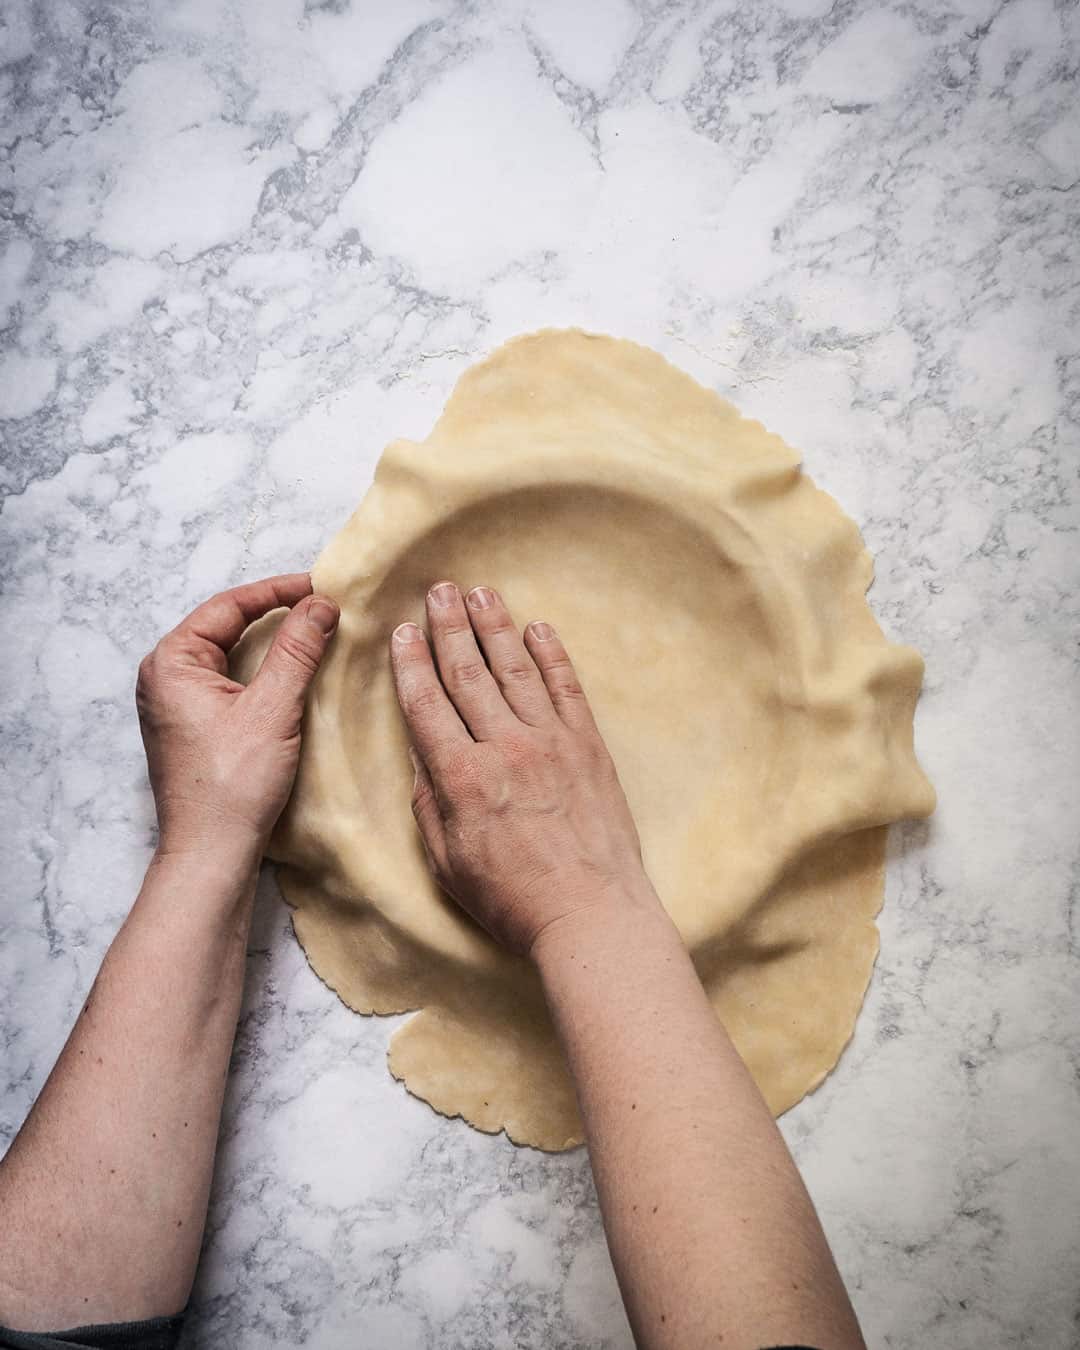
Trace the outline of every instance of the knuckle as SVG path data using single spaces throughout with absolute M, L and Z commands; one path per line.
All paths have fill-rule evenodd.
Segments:
M 279 632 L 277 639 L 278 650 L 285 660 L 300 667 L 308 673 L 314 673 L 319 664 L 318 655 L 309 644 L 294 632 L 282 628 Z
M 496 606 L 485 610 L 477 611 L 476 618 L 479 625 L 483 627 L 485 634 L 495 638 L 510 634 L 517 638 L 517 630 L 506 609 L 500 606 Z
M 556 684 L 559 693 L 563 698 L 575 700 L 584 698 L 584 691 L 578 680 L 572 667 L 568 664 L 559 672 Z
M 409 679 L 415 670 L 425 668 L 430 659 L 426 643 L 420 641 L 407 643 L 394 642 L 391 647 L 391 660 L 396 680 L 400 684 Z
M 433 683 L 426 682 L 413 684 L 404 691 L 404 701 L 406 709 L 410 716 L 423 718 L 434 713 L 441 703 L 443 696 L 441 692 Z
M 136 698 L 141 699 L 149 698 L 156 693 L 160 682 L 162 659 L 159 644 L 142 658 L 138 667 L 136 682 Z
M 577 684 L 576 673 L 570 659 L 564 651 L 552 656 L 545 664 L 547 672 L 557 682 L 560 687 Z
M 531 679 L 535 676 L 535 667 L 518 658 L 512 658 L 499 665 L 497 672 L 499 680 L 505 683 L 518 685 Z
M 451 799 L 470 799 L 483 793 L 484 786 L 484 777 L 482 769 L 475 756 L 470 751 L 456 751 L 449 756 L 443 766 L 443 779 L 448 793 Z
M 521 773 L 533 765 L 540 754 L 544 753 L 544 749 L 531 737 L 517 733 L 511 733 L 502 740 L 501 747 L 504 761 L 513 772 Z
M 482 683 L 490 675 L 485 663 L 481 660 L 464 659 L 450 665 L 447 673 L 449 681 L 454 687 L 469 688 Z

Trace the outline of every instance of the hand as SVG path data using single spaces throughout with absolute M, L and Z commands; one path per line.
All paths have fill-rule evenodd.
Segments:
M 224 836 L 238 839 L 258 857 L 291 791 L 299 755 L 301 719 L 306 695 L 340 615 L 334 601 L 311 595 L 310 577 L 303 573 L 270 578 L 226 591 L 205 602 L 162 639 L 140 665 L 136 698 L 159 824 L 159 855 L 216 849 Z M 247 688 L 228 677 L 227 653 L 251 622 L 280 605 L 293 608 L 277 632 L 258 673 Z
M 613 765 L 562 643 L 548 623 L 530 623 L 522 642 L 502 601 L 490 588 L 476 587 L 464 603 L 456 586 L 444 581 L 430 590 L 426 605 L 439 673 L 422 630 L 409 622 L 397 627 L 390 642 L 396 691 L 410 734 L 415 775 L 413 809 L 434 875 L 446 891 L 497 940 L 516 952 L 531 954 L 539 934 L 569 916 L 601 906 L 625 906 L 639 900 L 659 906 L 643 869 L 637 832 Z

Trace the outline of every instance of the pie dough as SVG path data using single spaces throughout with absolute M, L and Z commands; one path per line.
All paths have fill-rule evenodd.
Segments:
M 296 788 L 270 843 L 296 932 L 316 973 L 358 1013 L 416 1013 L 392 1037 L 390 1071 L 438 1111 L 536 1148 L 563 1150 L 583 1139 L 574 1093 L 532 966 L 502 950 L 440 891 L 429 873 L 410 809 L 412 773 L 390 674 L 388 636 L 402 620 L 424 621 L 424 592 L 438 578 L 497 587 L 518 621 L 551 620 L 570 651 L 634 811 L 648 873 L 685 939 L 713 1005 L 776 1114 L 822 1082 L 850 1037 L 876 955 L 887 823 L 931 812 L 935 795 L 913 756 L 913 713 L 924 667 L 916 650 L 887 642 L 864 600 L 873 565 L 855 525 L 801 473 L 797 453 L 648 348 L 578 331 L 547 331 L 516 339 L 464 374 L 427 441 L 391 443 L 359 508 L 313 567 L 313 587 L 340 602 L 340 627 L 309 697 Z M 257 623 L 234 652 L 236 677 L 250 679 L 281 615 Z

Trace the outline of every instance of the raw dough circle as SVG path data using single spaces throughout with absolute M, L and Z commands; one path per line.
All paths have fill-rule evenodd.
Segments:
M 646 867 L 689 946 L 714 1005 L 777 1113 L 822 1081 L 850 1036 L 875 957 L 886 824 L 933 809 L 933 794 L 912 753 L 912 718 L 923 669 L 917 652 L 887 643 L 864 601 L 873 568 L 855 526 L 799 472 L 798 458 L 784 443 L 645 348 L 572 330 L 516 339 L 464 375 L 429 439 L 387 447 L 368 496 L 313 569 L 314 585 L 342 604 L 340 629 L 309 700 L 297 786 L 271 843 L 296 931 L 314 969 L 353 1009 L 383 1013 L 423 1009 L 392 1038 L 391 1070 L 438 1110 L 543 1149 L 568 1148 L 582 1138 L 573 1092 L 531 966 L 501 950 L 438 890 L 426 867 L 409 806 L 412 776 L 388 667 L 387 636 L 402 619 L 422 621 L 424 591 L 440 577 L 497 587 L 520 622 L 542 617 L 554 622 L 574 659 L 638 821 Z M 273 632 L 273 617 L 253 627 L 233 656 L 237 678 L 250 679 Z

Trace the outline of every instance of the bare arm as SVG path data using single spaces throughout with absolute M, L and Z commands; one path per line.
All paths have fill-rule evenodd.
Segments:
M 423 634 L 412 624 L 395 630 L 391 653 L 399 699 L 416 749 L 414 809 L 433 869 L 442 884 L 498 941 L 536 960 L 577 1087 L 611 1253 L 638 1344 L 645 1349 L 808 1343 L 835 1350 L 861 1350 L 862 1338 L 811 1202 L 765 1104 L 710 1006 L 677 931 L 666 916 L 643 869 L 636 831 L 612 765 L 562 644 L 547 624 L 529 625 L 523 643 L 498 597 L 481 587 L 463 599 L 444 583 L 429 594 L 428 615 L 439 672 Z
M 627 919 L 610 913 L 574 916 L 548 927 L 532 949 L 577 1087 L 611 1255 L 638 1343 L 648 1348 L 714 1346 L 722 1332 L 724 1345 L 743 1347 L 806 1344 L 840 1350 L 861 1348 L 864 1343 L 809 1197 L 765 1103 L 708 1001 L 677 930 L 659 907 Z
M 0 1321 L 28 1330 L 50 1330 L 92 1322 L 133 1320 L 177 1313 L 189 1297 L 202 1237 L 226 1075 L 242 992 L 247 936 L 258 865 L 266 838 L 290 791 L 296 763 L 304 695 L 336 622 L 336 607 L 308 600 L 310 579 L 304 573 L 252 584 L 208 600 L 158 646 L 140 669 L 139 708 L 160 824 L 160 844 L 131 913 L 113 942 L 73 1031 L 25 1124 L 0 1166 Z M 225 653 L 250 621 L 278 605 L 295 605 L 255 681 L 246 691 L 227 677 Z

